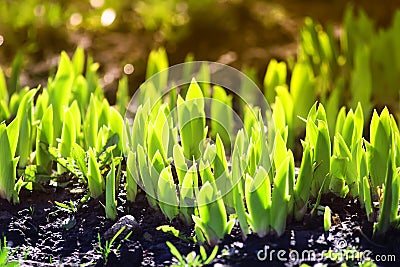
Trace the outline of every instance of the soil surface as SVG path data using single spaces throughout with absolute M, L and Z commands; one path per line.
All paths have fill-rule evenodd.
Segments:
M 8 243 L 13 249 L 12 259 L 17 260 L 24 266 L 81 266 L 104 266 L 105 262 L 100 254 L 98 236 L 100 232 L 102 246 L 106 245 L 103 237 L 112 238 L 109 232 L 117 220 L 127 215 L 131 215 L 137 220 L 128 239 L 118 238 L 108 258 L 107 266 L 165 266 L 171 264 L 172 256 L 165 242 L 171 241 L 184 256 L 192 250 L 198 251 L 199 247 L 194 243 L 180 239 L 156 229 L 160 225 L 172 225 L 188 238 L 193 235 L 191 228 L 176 220 L 169 223 L 161 212 L 150 207 L 143 192 L 139 193 L 134 203 L 125 202 L 125 193 L 121 185 L 118 196 L 118 217 L 115 222 L 105 218 L 104 198 L 92 199 L 82 203 L 85 193 L 77 184 L 71 184 L 65 188 L 47 187 L 43 190 L 32 191 L 22 190 L 20 196 L 20 204 L 13 205 L 4 200 L 0 200 L 0 236 L 6 236 Z M 327 263 L 331 266 L 340 266 L 340 257 L 346 251 L 355 256 L 348 256 L 350 266 L 356 263 L 361 252 L 375 260 L 377 256 L 389 258 L 393 262 L 375 262 L 380 266 L 395 266 L 400 260 L 400 231 L 392 231 L 380 240 L 371 240 L 373 225 L 366 220 L 365 214 L 356 200 L 338 198 L 334 196 L 325 196 L 320 205 L 329 205 L 336 218 L 329 233 L 324 233 L 322 215 L 312 217 L 307 215 L 302 223 L 289 223 L 283 236 L 276 238 L 272 236 L 261 238 L 251 234 L 244 242 L 239 229 L 236 225 L 231 234 L 226 236 L 219 248 L 218 257 L 211 263 L 216 266 L 294 266 L 306 263 L 312 265 L 319 262 Z M 56 206 L 56 201 L 68 204 L 71 200 L 77 209 L 76 213 Z M 126 237 L 124 231 L 119 237 Z M 332 251 L 329 257 L 325 251 Z M 299 262 L 293 258 L 299 255 Z M 118 251 L 114 250 L 121 243 Z

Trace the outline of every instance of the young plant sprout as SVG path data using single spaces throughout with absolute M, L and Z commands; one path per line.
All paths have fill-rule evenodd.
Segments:
M 5 199 L 9 201 L 13 201 L 14 203 L 19 202 L 17 191 L 15 189 L 16 173 L 16 169 L 18 162 L 19 158 L 15 156 L 17 145 L 18 136 L 19 132 L 18 125 L 18 118 L 11 123 L 7 126 L 3 123 L 0 123 L 0 145 L 1 149 L 0 158 L 0 198 Z
M 331 221 L 331 208 L 330 210 L 329 206 L 325 206 L 324 213 L 324 228 L 325 232 L 328 232 L 331 227 L 332 222 Z
M 199 192 L 198 197 L 198 206 L 199 216 L 192 216 L 194 222 L 199 231 L 196 232 L 199 241 L 203 239 L 201 235 L 204 235 L 205 240 L 207 241 L 209 245 L 214 246 L 218 244 L 220 240 L 224 238 L 225 234 L 229 234 L 234 224 L 235 220 L 233 219 L 228 220 L 226 210 L 222 199 L 218 192 L 213 187 L 208 181 L 202 187 Z
M 396 120 L 386 107 L 379 113 L 375 109 L 369 124 L 367 119 L 372 108 L 371 100 L 387 98 L 372 90 L 372 85 L 393 83 L 389 76 L 376 78 L 371 75 L 371 62 L 377 62 L 379 43 L 372 45 L 358 45 L 351 35 L 360 26 L 348 17 L 344 26 L 349 31 L 339 46 L 331 34 L 308 18 L 301 34 L 299 61 L 286 63 L 270 60 L 264 80 L 264 92 L 268 101 L 274 101 L 272 115 L 259 106 L 242 103 L 220 86 L 207 83 L 213 76 L 205 63 L 188 85 L 169 84 L 168 71 L 155 75 L 169 66 L 165 50 L 161 49 L 152 52 L 149 57 L 146 76 L 149 80 L 140 89 L 140 102 L 135 108 L 133 121 L 123 119 L 128 101 L 128 81 L 125 76 L 119 83 L 116 107 L 112 106 L 105 97 L 96 73 L 99 66 L 78 47 L 72 59 L 63 51 L 57 70 L 45 88 L 19 88 L 14 76 L 8 89 L 4 73 L 0 69 L 0 198 L 17 204 L 19 192 L 23 186 L 30 190 L 50 186 L 78 185 L 84 188 L 86 199 L 90 197 L 97 201 L 105 194 L 105 217 L 111 220 L 117 219 L 118 203 L 116 197 L 121 181 L 127 192 L 120 196 L 130 202 L 145 194 L 150 207 L 160 212 L 170 221 L 179 221 L 194 228 L 195 237 L 188 238 L 185 242 L 195 240 L 215 247 L 209 256 L 201 245 L 199 255 L 193 252 L 184 257 L 171 243 L 167 243 L 178 265 L 209 265 L 218 253 L 218 245 L 236 224 L 244 240 L 249 235 L 282 237 L 290 220 L 302 221 L 306 215 L 319 216 L 315 211 L 320 208 L 319 204 L 329 193 L 341 198 L 359 199 L 369 222 L 374 223 L 374 236 L 384 236 L 391 228 L 399 228 L 400 172 L 400 134 Z M 121 230 L 103 248 L 99 242 L 98 251 L 106 260 Z M 332 210 L 325 205 L 323 219 L 325 233 L 332 227 Z M 57 206 L 74 214 L 79 212 L 71 199 L 69 204 L 53 201 Z M 233 109 L 238 109 L 243 122 L 241 130 L 234 122 Z M 0 262 L 8 265 L 4 247 L 0 246 Z M 305 136 L 300 145 L 296 140 L 305 128 Z M 365 126 L 369 129 L 369 140 L 363 139 Z M 350 104 L 351 108 L 338 108 L 343 103 Z M 169 85 L 174 88 L 162 96 Z M 390 31 L 387 38 L 396 42 Z M 296 178 L 295 162 L 300 169 Z M 205 115 L 209 110 L 211 115 L 211 121 Z M 347 94 L 352 96 L 348 99 L 342 98 Z M 373 30 L 365 27 L 365 33 Z
M 105 209 L 106 213 L 106 217 L 110 219 L 115 220 L 117 215 L 117 203 L 115 195 L 115 191 L 116 189 L 115 185 L 116 181 L 115 172 L 115 164 L 113 158 L 112 161 L 109 172 L 108 173 L 106 179 L 106 205 Z
M 177 102 L 179 129 L 182 142 L 183 151 L 186 158 L 189 159 L 195 158 L 196 159 L 200 158 L 201 152 L 199 149 L 199 145 L 201 141 L 205 139 L 207 132 L 204 109 L 204 102 L 203 95 L 202 91 L 197 82 L 193 79 L 189 87 L 185 100 L 179 96 Z

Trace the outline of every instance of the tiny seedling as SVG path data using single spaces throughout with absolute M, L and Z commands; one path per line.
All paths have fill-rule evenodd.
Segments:
M 163 231 L 164 233 L 168 233 L 186 242 L 196 242 L 196 239 L 192 237 L 186 235 L 182 233 L 177 229 L 172 226 L 168 225 L 161 225 L 156 228 L 156 230 Z
M 57 205 L 56 206 L 60 208 L 61 210 L 66 211 L 70 213 L 75 213 L 77 212 L 77 208 L 75 204 L 71 199 L 68 204 L 69 205 L 62 203 L 61 203 L 57 201 L 53 202 Z
M 124 231 L 126 227 L 124 226 L 110 239 L 112 240 L 106 240 L 104 246 L 102 245 L 100 233 L 98 233 L 98 247 L 96 248 L 96 252 L 101 255 L 104 261 L 104 264 L 107 264 L 109 255 L 112 250 L 117 253 L 118 253 L 119 250 L 122 244 L 118 244 L 115 249 L 113 247 L 115 242 L 119 235 Z M 124 240 L 126 240 L 131 236 L 132 232 L 131 230 L 124 238 Z
M 17 262 L 15 261 L 11 261 L 8 259 L 12 256 L 10 248 L 7 245 L 6 237 L 3 237 L 3 242 L 0 242 L 0 266 L 5 267 L 14 267 L 19 266 L 21 265 Z
M 32 204 L 29 208 L 32 218 L 33 217 L 35 210 L 35 208 Z
M 170 266 L 177 267 L 185 267 L 189 266 L 192 267 L 202 266 L 210 264 L 215 258 L 218 252 L 218 246 L 215 246 L 213 250 L 209 256 L 208 256 L 204 247 L 200 245 L 200 255 L 199 255 L 194 251 L 191 252 L 185 256 L 182 255 L 179 251 L 173 244 L 168 241 L 166 243 L 170 249 L 171 254 L 174 256 L 173 261 L 174 261 L 172 265 Z
M 330 210 L 329 206 L 325 206 L 324 215 L 324 228 L 325 232 L 328 232 L 331 227 L 331 208 Z
M 72 228 L 76 225 L 76 220 L 74 215 L 77 211 L 77 207 L 76 207 L 75 203 L 70 200 L 71 201 L 67 204 L 69 205 L 55 201 L 56 206 L 59 208 L 59 211 L 65 211 L 71 215 L 63 221 L 62 223 L 63 229 L 64 227 L 67 231 L 68 230 Z M 54 212 L 57 213 L 58 211 Z

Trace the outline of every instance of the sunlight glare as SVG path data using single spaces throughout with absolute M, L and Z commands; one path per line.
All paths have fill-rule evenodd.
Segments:
M 110 8 L 108 9 L 106 9 L 102 14 L 101 19 L 101 23 L 103 26 L 107 26 L 111 25 L 114 21 L 116 17 L 116 14 L 114 10 Z

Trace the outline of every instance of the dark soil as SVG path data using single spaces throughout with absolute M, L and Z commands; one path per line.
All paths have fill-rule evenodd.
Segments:
M 20 195 L 20 204 L 13 205 L 4 200 L 0 200 L 0 236 L 5 235 L 14 252 L 12 259 L 20 261 L 23 266 L 60 266 L 61 262 L 65 266 L 103 266 L 104 262 L 98 251 L 98 234 L 100 233 L 102 245 L 106 244 L 103 235 L 115 222 L 105 218 L 105 212 L 103 207 L 104 199 L 90 199 L 82 205 L 81 200 L 85 195 L 84 190 L 80 190 L 78 184 L 72 184 L 65 188 L 46 188 L 44 192 L 38 190 L 31 192 L 23 190 Z M 379 241 L 371 240 L 372 224 L 366 221 L 366 217 L 357 200 L 342 199 L 332 196 L 325 196 L 320 204 L 330 206 L 334 214 L 339 215 L 328 234 L 324 232 L 321 214 L 314 217 L 306 216 L 303 223 L 290 223 L 284 235 L 279 238 L 271 236 L 261 238 L 251 235 L 244 242 L 236 225 L 231 234 L 225 237 L 217 257 L 212 263 L 224 266 L 243 266 L 251 264 L 253 266 L 297 266 L 302 263 L 289 260 L 291 249 L 301 253 L 306 250 L 314 250 L 315 260 L 305 261 L 311 265 L 321 261 L 332 266 L 341 266 L 338 262 L 321 256 L 324 250 L 341 251 L 344 242 L 355 251 L 373 251 L 372 258 L 376 255 L 395 255 L 396 260 L 400 260 L 400 231 L 394 231 Z M 128 214 L 135 217 L 139 225 L 127 240 L 118 239 L 116 244 L 122 244 L 117 253 L 111 252 L 108 258 L 108 266 L 161 266 L 170 265 L 172 256 L 165 242 L 170 241 L 185 255 L 193 250 L 198 251 L 198 246 L 155 229 L 157 226 L 169 224 L 173 226 L 186 236 L 192 235 L 191 228 L 177 220 L 169 223 L 160 211 L 156 211 L 148 206 L 144 193 L 139 193 L 134 203 L 126 203 L 124 192 L 121 186 L 118 198 L 118 218 Z M 62 210 L 55 205 L 55 201 L 68 203 L 71 199 L 79 209 L 74 213 Z M 266 249 L 269 257 L 261 262 L 257 257 L 258 251 Z M 288 258 L 285 262 L 278 261 L 276 252 L 283 249 L 286 253 L 280 256 Z M 395 266 L 395 262 L 376 262 L 380 266 Z M 273 248 L 276 253 L 270 258 Z M 348 263 L 357 263 L 356 259 Z

